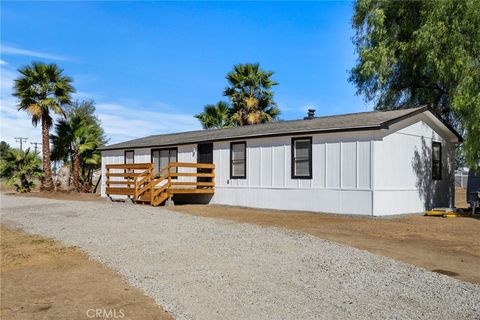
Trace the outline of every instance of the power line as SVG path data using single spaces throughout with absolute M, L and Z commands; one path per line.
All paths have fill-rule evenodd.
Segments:
M 23 144 L 24 140 L 25 142 L 29 139 L 25 137 L 14 137 L 15 141 L 18 142 L 19 142 L 20 146 L 20 150 L 23 151 Z
M 42 145 L 41 143 L 37 142 L 30 142 L 31 145 L 34 145 L 34 150 L 36 155 L 37 154 L 38 146 L 38 145 Z

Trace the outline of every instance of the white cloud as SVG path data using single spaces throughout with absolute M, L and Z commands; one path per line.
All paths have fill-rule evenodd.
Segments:
M 156 134 L 186 131 L 201 129 L 200 123 L 190 114 L 174 112 L 180 109 L 161 102 L 153 102 L 147 105 L 137 100 L 124 99 L 117 103 L 97 103 L 97 114 L 107 135 L 110 139 L 109 144 Z M 41 142 L 41 126 L 33 127 L 29 115 L 24 111 L 17 111 L 17 99 L 12 94 L 13 81 L 16 76 L 14 69 L 7 64 L 2 64 L 0 68 L 0 139 L 18 147 L 14 137 L 28 137 L 27 145 L 34 141 Z M 84 92 L 73 97 L 77 98 L 84 96 L 92 97 L 93 94 Z M 144 109 L 159 111 L 148 111 Z
M 137 108 L 116 104 L 105 104 L 97 104 L 97 114 L 102 122 L 102 126 L 110 139 L 109 143 L 115 143 L 151 135 L 176 132 L 196 130 L 201 129 L 199 122 L 191 114 L 175 113 L 161 111 L 157 112 L 141 110 Z
M 102 96 L 96 93 L 85 91 L 77 91 L 72 95 L 73 99 L 83 100 L 84 99 L 97 99 L 102 97 Z
M 28 138 L 25 147 L 29 147 L 31 146 L 30 142 L 41 142 L 41 131 L 40 127 L 33 127 L 31 120 L 27 113 L 24 111 L 17 111 L 17 101 L 12 95 L 13 80 L 15 79 L 15 71 L 6 63 L 0 65 L 0 140 L 4 140 L 13 147 L 19 147 L 18 143 L 15 141 L 15 137 L 24 137 Z
M 0 59 L 0 65 L 5 65 L 8 63 L 5 61 Z
M 40 125 L 37 127 L 33 127 L 30 117 L 28 115 L 25 111 L 17 111 L 16 99 L 12 98 L 3 99 L 3 96 L 0 100 L 0 140 L 4 140 L 13 147 L 19 147 L 18 143 L 15 141 L 15 137 L 24 137 L 28 138 L 27 143 L 23 145 L 26 147 L 31 147 L 31 142 L 41 142 L 41 130 Z
M 16 55 L 32 57 L 44 59 L 63 61 L 71 61 L 72 59 L 68 57 L 57 55 L 50 54 L 37 51 L 30 50 L 2 44 L 1 46 L 0 44 L 0 54 L 5 55 Z
M 97 104 L 97 114 L 108 137 L 110 138 L 109 143 L 115 143 L 151 135 L 157 134 L 177 132 L 201 129 L 200 125 L 197 120 L 191 114 L 180 114 L 144 111 L 115 104 Z M 15 137 L 28 137 L 27 145 L 34 141 L 41 142 L 41 125 L 34 128 L 28 115 L 25 111 L 17 111 L 16 99 L 12 98 L 0 99 L 0 139 L 9 143 L 10 145 L 18 147 L 18 143 L 15 142 Z
M 13 85 L 13 81 L 16 77 L 16 75 L 14 71 L 7 67 L 7 65 L 0 65 L 0 89 L 2 93 L 5 92 L 5 94 L 11 92 Z
M 311 108 L 316 109 L 318 115 L 319 107 L 320 103 L 314 100 L 296 99 L 277 99 L 278 106 L 282 113 L 281 112 L 280 118 L 295 119 L 300 119 L 307 115 L 307 111 Z

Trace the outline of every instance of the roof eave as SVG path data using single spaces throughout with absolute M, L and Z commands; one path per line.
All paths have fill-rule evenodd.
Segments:
M 385 129 L 380 125 L 371 125 L 369 126 L 363 126 L 343 128 L 331 128 L 319 130 L 309 130 L 294 131 L 278 133 L 255 134 L 249 135 L 245 135 L 234 137 L 203 140 L 193 140 L 188 142 L 168 144 L 153 144 L 137 146 L 122 146 L 116 147 L 114 146 L 110 147 L 108 146 L 97 149 L 103 151 L 115 150 L 132 149 L 150 148 L 159 147 L 168 147 L 182 145 L 202 143 L 212 142 L 227 141 L 231 141 L 248 139 L 257 138 L 274 137 L 283 136 L 295 136 L 309 134 L 325 133 L 340 132 L 361 131 L 365 131 Z
M 446 127 L 449 131 L 455 135 L 457 139 L 457 143 L 462 143 L 463 141 L 463 137 L 448 123 L 437 114 L 431 107 L 427 106 L 424 106 L 420 108 L 407 114 L 402 116 L 385 122 L 381 124 L 382 128 L 385 129 L 389 129 L 390 126 L 401 121 L 409 118 L 416 115 L 423 113 L 427 111 L 429 112 Z

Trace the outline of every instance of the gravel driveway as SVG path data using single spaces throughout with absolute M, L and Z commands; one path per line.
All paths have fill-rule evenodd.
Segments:
M 130 206 L 116 203 L 60 201 L 45 199 L 1 196 L 1 222 L 38 234 L 59 240 L 68 245 L 77 245 L 94 257 L 122 273 L 130 283 L 142 289 L 178 319 L 480 319 L 480 286 L 463 282 L 389 259 L 307 235 L 283 230 L 186 215 L 148 206 Z

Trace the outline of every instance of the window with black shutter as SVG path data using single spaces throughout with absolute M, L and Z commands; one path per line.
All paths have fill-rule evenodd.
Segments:
M 230 175 L 231 179 L 246 179 L 246 142 L 232 142 L 230 146 L 230 158 L 231 162 L 230 165 Z
M 439 142 L 433 142 L 432 145 L 432 179 L 435 180 L 441 180 L 442 167 L 441 162 L 441 156 L 442 158 L 441 151 L 441 143 Z
M 305 138 L 292 138 L 292 146 L 291 155 L 292 169 L 291 167 L 292 175 L 292 179 L 312 179 L 312 137 L 307 137 Z

